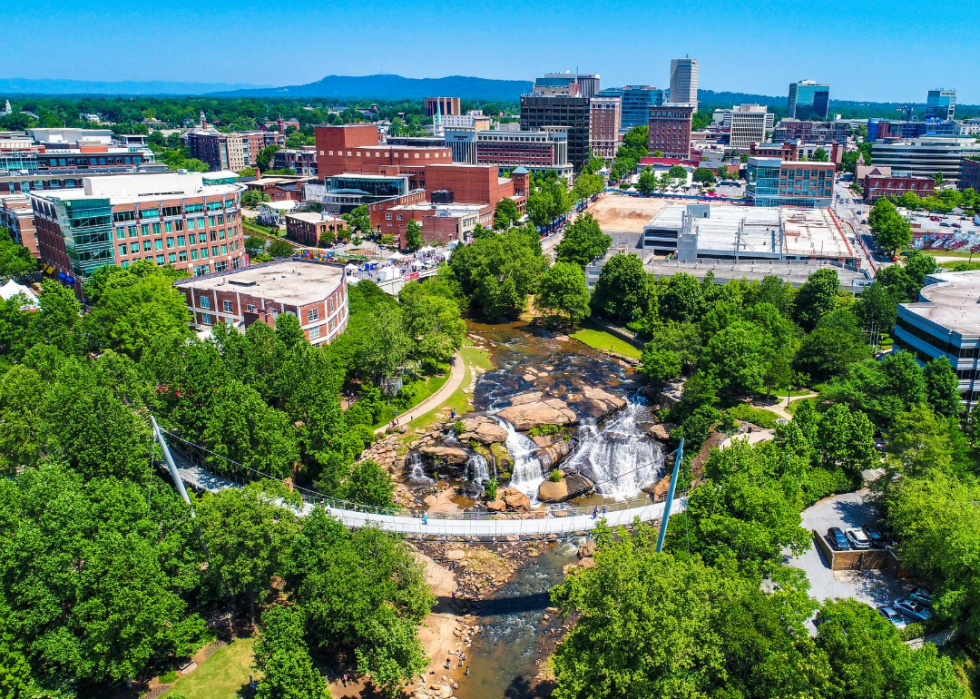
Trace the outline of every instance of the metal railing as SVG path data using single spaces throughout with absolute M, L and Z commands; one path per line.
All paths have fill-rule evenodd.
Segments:
M 546 505 L 546 509 L 523 512 L 499 512 L 468 510 L 455 512 L 431 512 L 427 510 L 395 506 L 373 506 L 328 496 L 311 489 L 298 486 L 227 458 L 204 447 L 193 443 L 161 427 L 160 432 L 178 441 L 180 445 L 169 446 L 186 460 L 209 474 L 229 481 L 228 488 L 232 484 L 245 486 L 258 480 L 271 480 L 281 483 L 300 495 L 304 504 L 359 514 L 434 520 L 468 521 L 520 519 L 531 520 L 580 516 L 602 515 L 632 509 L 637 509 L 665 502 L 667 493 L 628 501 L 622 501 L 585 506 L 570 506 L 563 503 Z M 235 466 L 234 470 L 215 467 L 214 462 L 203 455 L 210 455 Z M 675 494 L 675 498 L 684 498 L 688 494 L 686 489 Z M 199 488 L 201 484 L 185 479 L 191 487 Z

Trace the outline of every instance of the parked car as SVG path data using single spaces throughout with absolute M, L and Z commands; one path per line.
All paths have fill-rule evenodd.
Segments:
M 851 548 L 850 542 L 841 529 L 837 527 L 833 527 L 828 530 L 828 540 L 833 548 L 838 551 L 843 551 L 850 550 Z
M 891 606 L 880 606 L 878 609 L 879 613 L 898 629 L 901 629 L 907 626 L 907 622 L 903 616 Z
M 921 603 L 909 597 L 894 600 L 893 606 L 896 610 L 917 621 L 927 621 L 932 618 L 932 612 Z
M 887 544 L 887 538 L 881 530 L 877 526 L 871 525 L 867 525 L 862 528 L 870 540 L 872 548 L 884 548 Z
M 929 220 L 936 222 L 938 222 L 942 220 L 941 217 L 937 216 L 931 216 L 930 215 Z
M 950 225 L 954 228 L 958 229 L 962 229 L 962 224 L 958 223 L 953 223 Z
M 943 220 L 940 224 L 941 227 L 952 227 L 952 224 L 948 222 L 944 221 Z
M 932 595 L 931 591 L 923 587 L 918 587 L 909 594 L 910 598 L 929 608 L 933 607 Z
M 871 549 L 871 540 L 862 529 L 856 528 L 850 528 L 846 530 L 846 536 L 850 543 L 852 548 L 860 550 Z

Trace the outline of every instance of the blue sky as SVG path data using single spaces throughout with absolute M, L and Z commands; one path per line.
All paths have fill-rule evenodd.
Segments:
M 30 5 L 0 2 L 0 25 L 5 27 L 0 77 L 112 80 L 175 80 L 299 85 L 330 74 L 361 75 L 384 71 L 417 78 L 461 74 L 493 78 L 530 79 L 541 71 L 575 69 L 601 73 L 603 86 L 627 83 L 668 84 L 670 58 L 688 54 L 701 60 L 701 88 L 785 95 L 789 81 L 808 78 L 832 84 L 831 98 L 924 101 L 928 87 L 957 87 L 961 103 L 980 103 L 980 1 L 864 0 L 753 0 L 655 0 L 614 3 L 576 0 L 508 2 L 493 0 L 417 3 L 369 0 L 280 3 L 251 0 L 168 0 L 164 2 L 41 0 Z

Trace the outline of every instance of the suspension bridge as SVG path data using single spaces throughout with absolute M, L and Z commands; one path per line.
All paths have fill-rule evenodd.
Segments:
M 292 487 L 304 500 L 299 514 L 306 515 L 316 507 L 323 507 L 328 514 L 352 528 L 372 527 L 413 538 L 464 540 L 554 539 L 585 535 L 603 520 L 610 526 L 631 526 L 635 521 L 646 522 L 660 520 L 685 507 L 686 497 L 675 497 L 675 487 L 681 455 L 679 451 L 669 490 L 662 500 L 653 498 L 588 507 L 569 507 L 559 505 L 523 512 L 496 513 L 475 511 L 435 512 L 396 507 L 376 507 L 335 499 L 303 488 Z M 191 503 L 186 486 L 200 493 L 240 487 L 256 479 L 243 474 L 248 471 L 255 477 L 279 480 L 238 463 L 235 471 L 222 474 L 202 465 L 205 449 L 161 428 L 152 420 L 155 438 L 161 445 L 167 469 L 177 489 L 186 502 Z M 167 436 L 174 442 L 172 450 Z

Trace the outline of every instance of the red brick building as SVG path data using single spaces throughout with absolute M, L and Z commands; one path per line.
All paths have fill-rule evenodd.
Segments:
M 899 176 L 883 173 L 876 168 L 872 168 L 871 172 L 866 175 L 862 183 L 864 195 L 864 202 L 872 204 L 884 197 L 898 197 L 907 192 L 914 192 L 921 197 L 933 196 L 935 192 L 935 182 L 932 177 L 912 176 Z
M 591 155 L 608 159 L 614 158 L 619 142 L 619 131 L 621 120 L 621 97 L 593 97 L 590 101 L 589 136 Z
M 174 287 L 185 295 L 187 304 L 194 316 L 194 324 L 201 330 L 206 330 L 221 322 L 234 326 L 248 326 L 257 321 L 273 325 L 280 314 L 290 313 L 297 317 L 306 336 L 312 344 L 330 343 L 346 329 L 348 318 L 348 298 L 344 266 L 294 259 L 276 261 L 252 266 L 239 270 L 212 274 L 176 281 Z
M 325 213 L 309 212 L 286 213 L 286 221 L 287 235 L 294 240 L 312 247 L 318 246 L 321 234 L 325 232 L 333 233 L 338 240 L 346 237 L 347 225 L 344 219 L 331 216 Z
M 494 206 L 501 200 L 515 195 L 515 180 L 498 176 L 498 167 L 490 165 L 450 164 L 433 164 L 426 167 L 426 189 L 429 193 L 441 191 L 452 191 L 454 203 L 487 204 Z M 519 179 L 528 175 L 515 175 Z
M 315 130 L 317 154 L 317 173 L 320 178 L 352 173 L 392 175 L 404 174 L 412 177 L 412 187 L 425 188 L 424 169 L 428 164 L 452 164 L 452 153 L 448 147 L 429 147 L 395 146 L 380 143 L 380 137 L 374 125 L 347 125 L 343 126 L 318 126 Z
M 798 149 L 795 143 L 791 142 L 785 142 L 781 144 L 773 143 L 750 143 L 750 156 L 773 157 L 789 161 L 796 161 L 798 158 Z
M 40 257 L 40 253 L 37 240 L 33 212 L 30 200 L 26 194 L 10 194 L 8 195 L 0 195 L 0 227 L 8 228 L 15 242 L 28 248 L 36 258 Z
M 687 105 L 668 104 L 661 106 L 649 106 L 649 134 L 648 147 L 651 155 L 658 150 L 666 157 L 686 159 L 691 158 L 691 135 L 693 114 L 695 110 L 694 105 Z
M 261 177 L 244 183 L 248 189 L 260 192 L 269 197 L 271 201 L 303 201 L 303 185 L 315 178 L 311 177 L 299 177 L 291 178 L 274 176 L 276 177 Z

